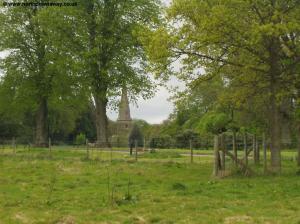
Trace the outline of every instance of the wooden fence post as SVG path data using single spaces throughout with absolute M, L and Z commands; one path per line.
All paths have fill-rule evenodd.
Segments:
M 267 149 L 266 144 L 265 133 L 263 133 L 262 141 L 263 153 L 264 167 L 264 173 L 268 172 L 267 171 Z
M 214 137 L 214 158 L 215 156 L 214 161 L 214 167 L 213 174 L 214 176 L 218 176 L 219 172 L 220 159 L 219 152 L 219 136 L 216 134 Z
M 245 166 L 249 165 L 248 164 L 248 157 L 247 142 L 247 133 L 244 133 L 244 154 Z
M 193 163 L 193 150 L 192 141 L 190 138 L 189 142 L 190 148 L 190 154 L 191 158 L 189 159 L 191 159 L 191 163 Z
M 253 134 L 252 139 L 252 144 L 253 152 L 253 156 L 254 164 L 258 165 L 257 164 L 257 149 L 256 144 L 257 146 L 256 141 L 256 134 Z
M 258 165 L 260 162 L 260 147 L 259 142 L 257 137 L 256 140 L 256 161 Z
M 88 160 L 89 158 L 89 148 L 88 139 L 86 139 L 86 156 Z
M 235 159 L 235 166 L 237 166 L 237 161 L 238 155 L 237 154 L 236 139 L 236 132 L 234 129 L 233 134 L 232 142 L 233 146 L 233 151 Z
M 137 162 L 138 158 L 138 148 L 137 145 L 138 147 L 137 141 L 136 139 L 135 142 L 135 159 Z
M 49 136 L 48 141 L 48 145 L 50 156 L 52 155 L 52 150 L 51 143 L 51 139 Z
M 13 137 L 12 144 L 13 150 L 13 154 L 16 154 L 16 141 L 15 137 Z
M 112 162 L 113 152 L 113 148 L 111 144 L 110 146 L 110 162 Z
M 220 144 L 222 156 L 221 159 L 221 168 L 224 172 L 225 171 L 226 163 L 226 149 L 225 136 L 223 132 L 220 137 L 221 137 Z

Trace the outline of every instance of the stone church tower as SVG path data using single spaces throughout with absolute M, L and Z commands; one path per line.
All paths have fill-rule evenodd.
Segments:
M 127 89 L 123 87 L 121 101 L 119 107 L 119 113 L 117 121 L 118 125 L 118 129 L 130 129 L 131 127 L 132 121 L 130 113 L 129 100 L 128 101 Z
M 118 118 L 116 122 L 114 122 L 114 128 L 112 128 L 112 145 L 116 146 L 117 147 L 128 147 L 128 141 L 129 135 L 131 131 L 132 125 L 132 119 L 130 114 L 130 110 L 128 97 L 126 88 L 122 88 L 122 93 L 121 100 L 119 106 L 119 111 Z

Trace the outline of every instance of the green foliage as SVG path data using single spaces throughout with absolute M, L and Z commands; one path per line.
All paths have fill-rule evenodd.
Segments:
M 79 60 L 78 50 L 74 46 L 80 29 L 76 30 L 74 25 L 78 25 L 78 22 L 74 24 L 75 8 L 69 7 L 64 7 L 64 9 L 57 7 L 9 7 L 0 11 L 1 16 L 3 19 L 1 25 L 0 40 L 0 49 L 9 52 L 8 56 L 0 60 L 0 68 L 3 72 L 0 85 L 0 103 L 1 113 L 11 116 L 20 123 L 24 123 L 29 114 L 32 120 L 35 120 L 39 115 L 43 114 L 44 118 L 39 121 L 44 133 L 47 132 L 45 127 L 50 126 L 50 134 L 54 134 L 61 131 L 70 132 L 74 127 L 74 122 L 80 112 L 85 108 L 87 104 L 81 102 L 86 101 L 87 97 L 83 80 L 83 63 Z M 43 103 L 44 112 L 40 112 L 40 105 Z M 31 128 L 39 122 L 31 122 Z
M 186 129 L 177 133 L 176 138 L 176 146 L 180 148 L 189 148 L 190 146 L 190 141 L 192 141 L 193 147 L 197 147 L 197 141 L 201 141 L 199 139 L 199 134 L 190 129 Z
M 199 124 L 199 130 L 203 132 L 207 132 L 215 134 L 219 134 L 226 131 L 227 130 L 227 126 L 230 121 L 230 119 L 227 114 L 214 112 L 215 113 L 209 113 L 203 116 L 200 123 Z
M 140 129 L 137 124 L 134 124 L 130 133 L 129 137 L 128 141 L 129 139 L 129 144 L 134 146 L 135 144 L 136 141 L 138 145 L 138 146 L 142 146 L 143 144 L 143 135 Z
M 73 131 L 72 135 L 75 136 L 81 133 L 85 133 L 87 139 L 91 142 L 93 142 L 96 138 L 96 129 L 94 124 L 93 115 L 90 110 L 88 110 L 80 115 L 79 119 L 77 119 L 76 124 L 75 130 Z
M 116 102 L 115 98 L 120 95 L 122 89 L 125 85 L 132 100 L 136 100 L 139 95 L 145 98 L 151 97 L 154 86 L 145 69 L 145 65 L 148 61 L 145 61 L 144 50 L 139 40 L 139 31 L 154 25 L 158 22 L 159 7 L 159 1 L 155 0 L 145 1 L 127 1 L 123 0 L 101 1 L 94 1 L 81 1 L 82 4 L 80 8 L 82 15 L 81 21 L 85 28 L 85 32 L 81 32 L 80 35 L 82 42 L 84 61 L 88 76 L 87 78 L 92 94 L 97 97 L 109 99 L 109 103 L 115 108 Z
M 0 29 L 0 51 L 5 50 L 9 53 L 8 57 L 0 60 L 0 68 L 4 73 L 0 81 L 0 115 L 14 118 L 14 123 L 22 123 L 27 118 L 27 114 L 31 114 L 31 119 L 35 120 L 38 115 L 41 102 L 45 102 L 45 117 L 42 122 L 44 127 L 49 126 L 50 135 L 57 140 L 65 140 L 71 132 L 74 139 L 78 132 L 75 121 L 84 120 L 79 117 L 88 110 L 93 110 L 90 106 L 91 96 L 104 98 L 105 103 L 108 98 L 108 103 L 114 106 L 122 88 L 126 86 L 130 93 L 130 98 L 134 101 L 140 96 L 147 98 L 153 95 L 154 86 L 145 68 L 146 63 L 144 50 L 139 40 L 140 31 L 158 23 L 160 4 L 159 0 L 125 1 L 86 1 L 80 0 L 77 7 L 8 7 L 0 11 L 1 24 Z M 89 127 L 83 130 L 91 139 L 95 138 L 94 127 Z M 32 130 L 36 122 L 31 122 L 30 126 Z
M 75 144 L 78 145 L 85 145 L 86 141 L 86 137 L 85 134 L 81 133 L 76 136 Z
M 165 135 L 160 135 L 160 137 L 157 133 L 157 135 L 151 137 L 150 141 L 149 146 L 151 149 L 164 148 L 169 148 L 176 147 L 177 145 L 175 139 L 173 138 L 176 138 L 169 135 L 163 134 Z
M 140 120 L 134 120 L 134 124 L 139 128 L 141 132 L 144 137 L 148 138 L 151 133 L 151 125 L 144 120 L 138 119 Z
M 167 10 L 166 23 L 147 34 L 145 43 L 149 59 L 152 61 L 151 68 L 158 74 L 163 74 L 163 78 L 168 79 L 171 74 L 186 82 L 187 90 L 173 97 L 177 100 L 175 118 L 173 122 L 176 130 L 189 128 L 203 132 L 218 133 L 226 128 L 237 131 L 240 127 L 245 127 L 252 133 L 258 133 L 270 131 L 271 139 L 280 141 L 279 131 L 274 131 L 285 125 L 292 126 L 293 120 L 291 115 L 297 106 L 295 102 L 299 96 L 299 63 L 300 50 L 299 46 L 300 16 L 300 6 L 297 0 L 287 2 L 283 0 L 273 1 L 257 1 L 223 0 L 219 1 L 211 0 L 174 0 Z M 180 64 L 180 69 L 174 70 L 175 64 Z M 286 106 L 287 102 L 293 102 L 291 106 Z M 280 119 L 282 124 L 274 121 Z M 216 111 L 221 112 L 218 116 Z M 214 84 L 216 88 L 212 88 Z

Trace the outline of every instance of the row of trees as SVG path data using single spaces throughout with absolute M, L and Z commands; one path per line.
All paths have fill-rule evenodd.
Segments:
M 49 132 L 58 134 L 63 129 L 73 130 L 76 124 L 75 120 L 82 114 L 90 114 L 96 127 L 97 145 L 107 146 L 108 141 L 106 109 L 108 105 L 113 105 L 122 88 L 126 86 L 133 98 L 139 95 L 146 98 L 152 95 L 154 87 L 146 72 L 152 72 L 164 80 L 173 75 L 186 82 L 186 90 L 175 95 L 176 109 L 170 120 L 161 126 L 161 133 L 172 138 L 183 128 L 202 135 L 201 139 L 221 135 L 229 130 L 235 137 L 237 132 L 250 133 L 254 136 L 266 136 L 269 140 L 271 152 L 271 170 L 277 174 L 281 170 L 281 152 L 283 135 L 287 135 L 289 129 L 294 130 L 295 139 L 300 139 L 300 119 L 299 114 L 300 90 L 300 3 L 296 0 L 287 1 L 283 0 L 173 0 L 165 15 L 160 15 L 160 2 L 156 0 L 97 0 L 85 1 L 81 0 L 76 7 L 8 7 L 0 11 L 0 51 L 8 51 L 8 56 L 1 61 L 0 65 L 3 72 L 0 85 L 0 118 L 3 122 L 0 127 L 9 133 L 14 131 L 14 127 L 23 127 L 22 132 L 28 132 L 25 127 L 35 129 L 34 138 L 37 146 L 46 146 Z M 10 129 L 2 128 L 9 125 Z
M 108 140 L 106 109 L 109 105 L 114 106 L 116 97 L 120 95 L 121 90 L 125 85 L 134 101 L 138 95 L 147 98 L 153 94 L 154 86 L 145 68 L 147 64 L 144 50 L 141 44 L 139 36 L 142 30 L 156 27 L 159 21 L 160 2 L 156 0 L 93 0 L 85 1 L 77 1 L 77 6 L 69 7 L 47 7 L 41 6 L 19 7 L 7 7 L 0 10 L 0 52 L 5 52 L 9 55 L 0 61 L 0 68 L 2 72 L 0 84 L 0 118 L 4 121 L 0 126 L 8 127 L 30 127 L 20 133 L 34 132 L 33 137 L 36 146 L 47 146 L 49 133 L 59 136 L 60 132 L 72 132 L 76 125 L 75 121 L 82 115 L 91 113 L 96 127 L 97 145 L 107 146 Z M 12 130 L 14 136 L 19 134 Z
M 282 134 L 287 134 L 288 128 L 296 130 L 297 139 L 300 138 L 299 106 L 300 68 L 300 3 L 296 0 L 287 1 L 283 0 L 205 0 L 201 1 L 193 0 L 174 0 L 168 9 L 166 18 L 167 22 L 158 28 L 145 33 L 141 39 L 146 47 L 152 70 L 160 77 L 166 78 L 174 74 L 187 83 L 187 90 L 174 97 L 178 107 L 174 119 L 180 124 L 197 129 L 200 133 L 218 136 L 229 130 L 235 135 L 238 130 L 243 133 L 250 132 L 257 135 L 264 133 L 269 138 L 271 154 L 271 171 L 279 174 L 281 167 Z M 180 62 L 180 69 L 174 69 L 176 60 Z
M 188 129 L 178 126 L 174 132 L 172 132 L 170 127 L 176 125 L 174 121 L 167 120 L 160 124 L 149 124 L 145 121 L 141 120 L 134 120 L 133 128 L 129 137 L 130 141 L 131 139 L 138 140 L 139 146 L 143 146 L 148 147 L 153 149 L 158 148 L 162 149 L 181 148 L 186 149 L 190 147 L 191 141 L 193 148 L 201 149 L 205 148 L 206 149 L 212 148 L 212 143 L 210 138 L 201 138 L 197 130 Z

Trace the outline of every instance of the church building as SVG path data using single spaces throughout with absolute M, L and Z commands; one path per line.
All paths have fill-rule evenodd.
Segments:
M 128 145 L 128 139 L 132 126 L 133 122 L 130 114 L 130 110 L 128 96 L 126 87 L 122 89 L 122 93 L 121 100 L 119 106 L 119 111 L 118 118 L 116 122 L 110 122 L 111 141 L 112 145 L 112 146 L 121 147 L 127 147 Z

